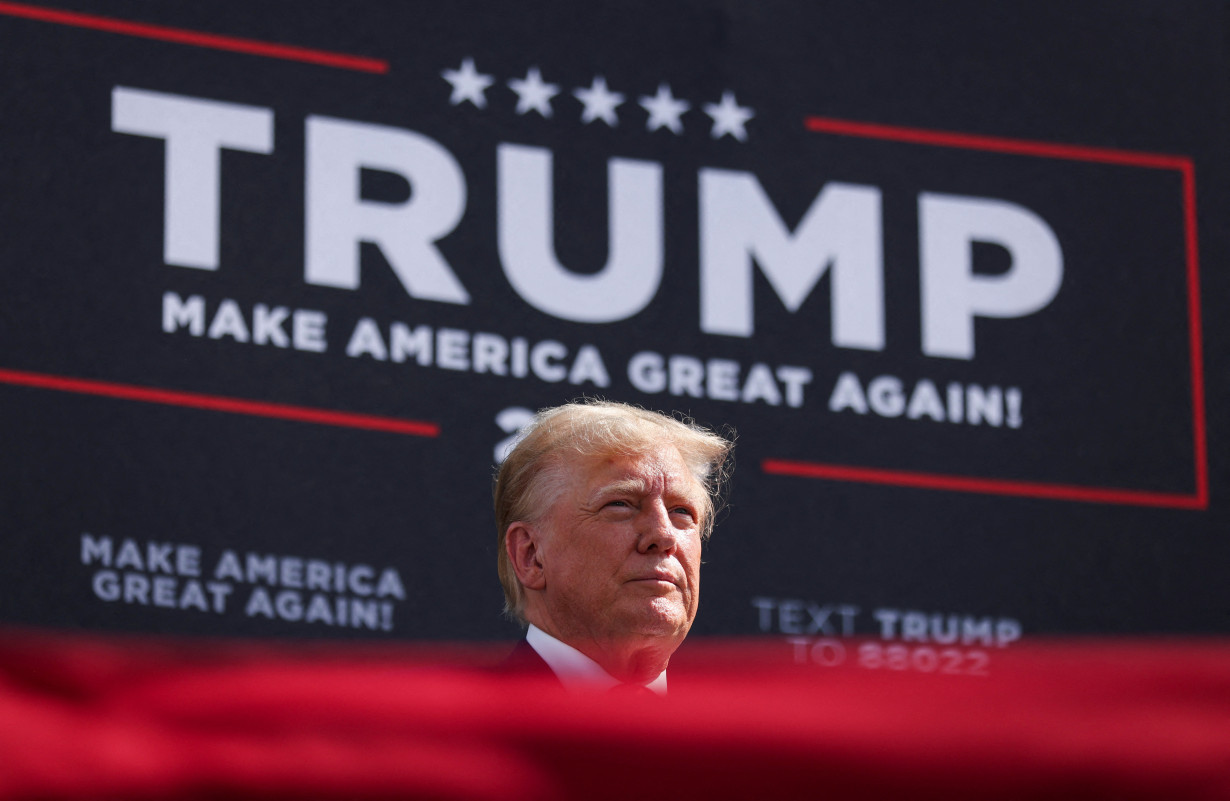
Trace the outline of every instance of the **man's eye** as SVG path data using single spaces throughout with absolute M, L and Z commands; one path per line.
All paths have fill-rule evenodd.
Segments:
M 623 500 L 614 500 L 607 502 L 606 506 L 623 507 L 628 507 L 629 505 L 627 501 Z
M 677 507 L 671 511 L 675 514 L 681 514 L 693 519 L 695 519 L 695 513 L 691 508 L 687 507 Z

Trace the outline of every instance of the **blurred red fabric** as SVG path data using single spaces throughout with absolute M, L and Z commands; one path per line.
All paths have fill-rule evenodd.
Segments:
M 672 662 L 667 699 L 565 693 L 534 677 L 501 675 L 489 669 L 512 647 L 266 644 L 10 632 L 0 635 L 0 799 L 627 799 L 631 798 L 1230 799 L 1230 641 L 1067 641 L 992 650 L 988 676 L 958 676 L 908 669 L 800 665 L 786 640 L 689 641 Z

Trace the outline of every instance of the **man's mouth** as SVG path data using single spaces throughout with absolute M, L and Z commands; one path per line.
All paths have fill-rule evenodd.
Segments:
M 630 581 L 637 582 L 642 582 L 666 584 L 670 585 L 674 587 L 678 587 L 680 583 L 678 579 L 670 573 L 663 572 L 661 573 L 655 573 L 647 574 L 635 577 Z

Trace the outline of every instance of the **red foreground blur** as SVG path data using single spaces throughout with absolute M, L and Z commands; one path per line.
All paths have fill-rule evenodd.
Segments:
M 566 694 L 531 677 L 501 676 L 490 670 L 510 646 L 390 646 L 250 644 L 6 632 L 0 636 L 0 799 L 623 799 L 639 798 L 1230 799 L 1230 641 L 1072 641 L 992 650 L 987 676 L 943 675 L 939 669 L 799 665 L 785 640 L 689 641 L 672 662 L 669 699 Z

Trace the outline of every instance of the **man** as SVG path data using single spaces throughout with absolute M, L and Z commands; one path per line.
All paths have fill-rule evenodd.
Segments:
M 565 686 L 610 687 L 624 683 L 665 693 L 667 662 L 688 632 L 698 608 L 701 543 L 711 532 L 718 498 L 724 482 L 732 443 L 698 426 L 624 404 L 591 400 L 540 411 L 503 463 L 496 479 L 494 499 L 499 538 L 498 571 L 506 596 L 506 613 L 528 625 L 527 637 L 511 661 L 547 665 Z

